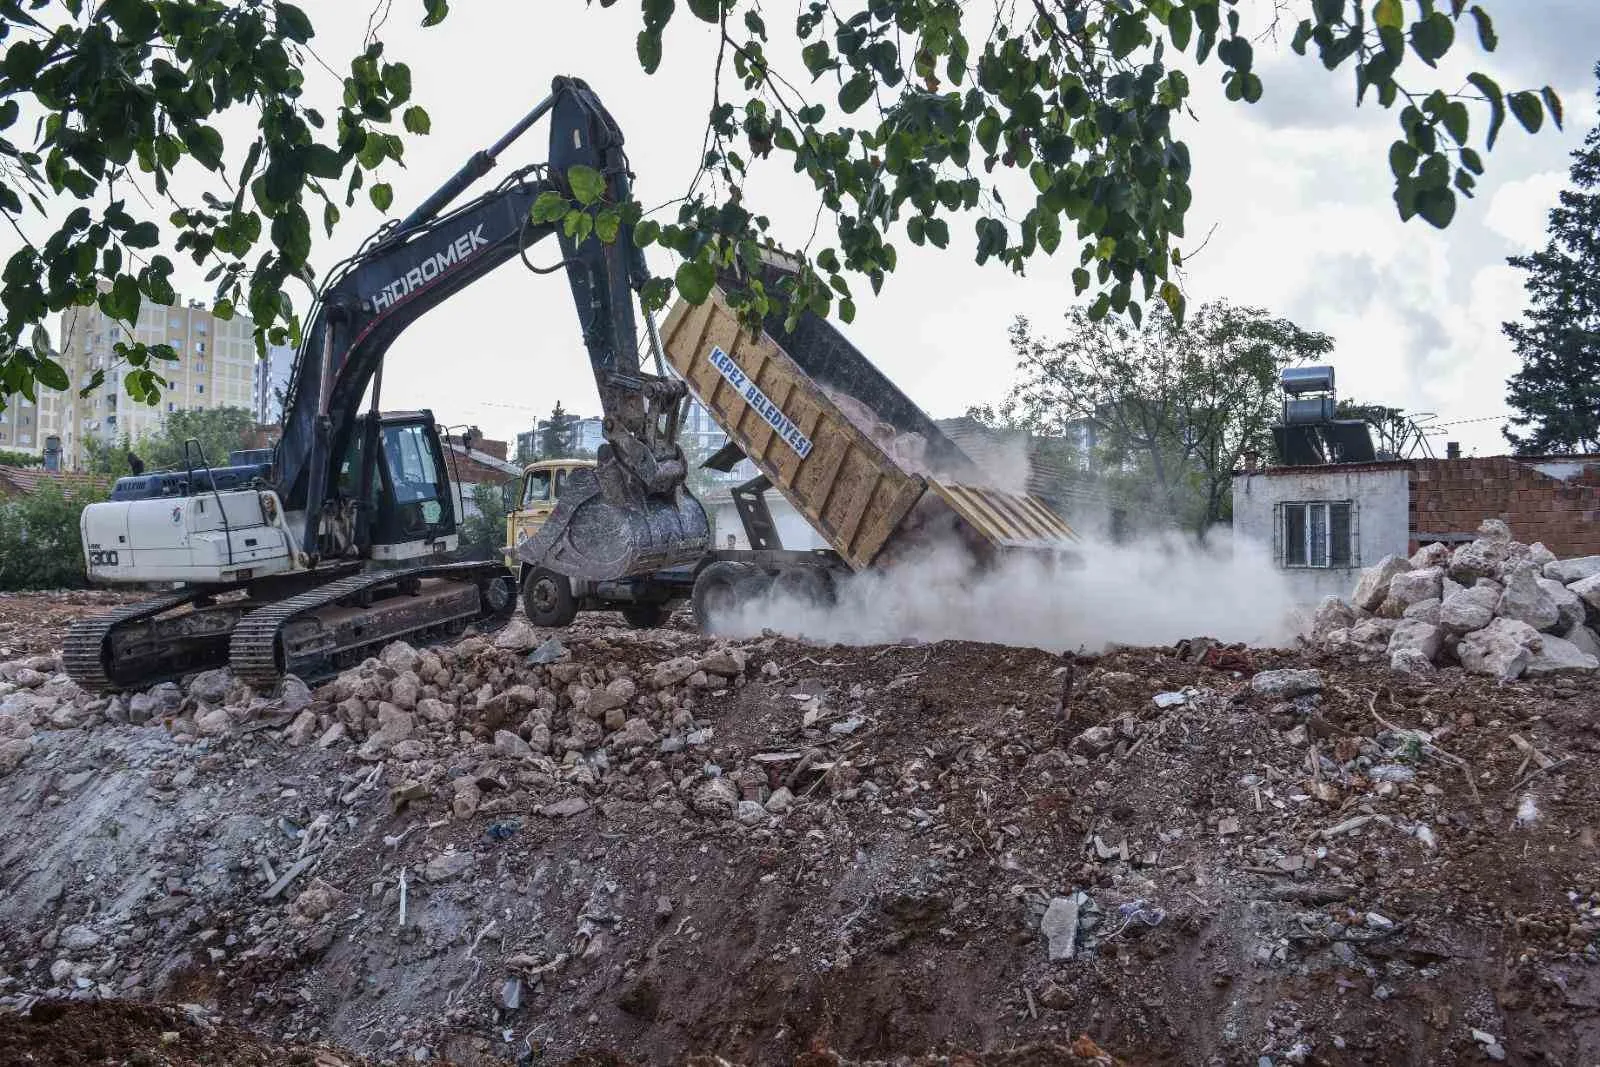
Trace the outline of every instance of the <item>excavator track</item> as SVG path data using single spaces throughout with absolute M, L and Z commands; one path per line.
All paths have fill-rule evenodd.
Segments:
M 248 613 L 233 630 L 228 659 L 235 676 L 257 689 L 271 689 L 290 672 L 308 683 L 326 678 L 380 650 L 383 645 L 400 638 L 428 641 L 462 631 L 470 622 L 502 624 L 516 608 L 515 580 L 508 569 L 496 562 L 462 562 L 362 573 L 339 579 Z M 498 579 L 506 582 L 498 593 L 491 587 Z
M 64 643 L 63 662 L 67 675 L 83 689 L 97 693 L 114 692 L 172 679 L 186 672 L 224 665 L 227 659 L 226 632 L 179 633 L 152 635 L 151 642 L 160 646 L 160 653 L 118 663 L 116 643 L 142 624 L 156 622 L 158 617 L 176 608 L 240 588 L 236 585 L 222 588 L 187 589 L 125 606 L 106 614 L 73 622 Z M 193 621 L 206 621 L 197 608 Z M 212 628 L 190 625 L 189 630 L 204 630 Z

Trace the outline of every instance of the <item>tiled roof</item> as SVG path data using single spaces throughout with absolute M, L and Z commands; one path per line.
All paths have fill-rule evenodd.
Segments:
M 76 492 L 89 489 L 105 492 L 110 489 L 112 479 L 106 476 L 84 474 L 73 472 L 53 472 L 41 467 L 24 467 L 0 465 L 0 494 L 32 494 L 44 480 L 54 482 L 65 492 Z

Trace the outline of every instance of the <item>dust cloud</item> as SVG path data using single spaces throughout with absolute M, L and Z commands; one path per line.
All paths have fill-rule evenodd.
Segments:
M 980 571 L 961 550 L 941 546 L 884 572 L 867 571 L 839 583 L 837 601 L 829 607 L 774 589 L 713 621 L 718 633 L 752 637 L 764 629 L 817 641 L 855 645 L 959 639 L 1041 648 L 1051 651 L 1096 651 L 1109 644 L 1160 645 L 1199 635 L 1266 646 L 1288 642 L 1300 625 L 1286 583 L 1260 547 L 1214 535 L 1203 547 L 1178 534 L 1129 544 L 1084 541 L 1072 563 L 1054 564 L 1030 555 L 1016 555 Z

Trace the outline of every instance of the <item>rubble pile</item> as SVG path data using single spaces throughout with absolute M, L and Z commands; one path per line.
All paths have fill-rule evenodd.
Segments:
M 1486 520 L 1477 539 L 1453 549 L 1438 543 L 1426 545 L 1410 558 L 1390 555 L 1364 571 L 1349 601 L 1329 596 L 1318 608 L 1312 624 L 1312 640 L 1323 648 L 1387 657 L 1392 670 L 1424 678 L 1441 666 L 1458 665 L 1470 672 L 1506 681 L 1596 670 L 1600 664 L 1600 555 L 1560 561 L 1543 545 L 1514 542 L 1504 521 Z
M 193 1005 L 291 1047 L 332 1043 L 376 1062 L 559 1063 L 592 1049 L 624 1062 L 665 1063 L 704 1053 L 731 1063 L 917 1062 L 946 1050 L 1024 1050 L 991 1062 L 1110 1062 L 1084 1034 L 1132 1062 L 1458 1062 L 1545 1057 L 1576 1063 L 1600 1034 L 1600 887 L 1590 813 L 1600 796 L 1600 695 L 1572 675 L 1535 676 L 1515 688 L 1463 670 L 1404 676 L 1345 654 L 1248 649 L 1204 640 L 1083 657 L 957 642 L 866 647 L 820 646 L 767 635 L 732 645 L 673 628 L 635 632 L 589 616 L 559 633 L 515 624 L 442 647 L 395 645 L 322 686 L 255 695 L 221 672 L 112 701 L 73 692 L 48 657 L 20 656 L 0 666 L 0 712 L 27 749 L 0 785 L 0 1032 L 8 1011 L 153 999 Z

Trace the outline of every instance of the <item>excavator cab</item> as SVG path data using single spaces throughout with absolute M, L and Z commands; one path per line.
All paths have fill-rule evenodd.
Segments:
M 366 414 L 358 418 L 349 453 L 341 471 L 341 487 L 348 499 L 363 499 L 359 511 L 375 560 L 400 560 L 442 554 L 456 547 L 457 520 L 453 490 L 444 455 L 431 411 Z M 363 450 L 372 446 L 376 453 L 369 473 L 363 471 Z M 369 482 L 363 495 L 361 482 L 364 477 Z

